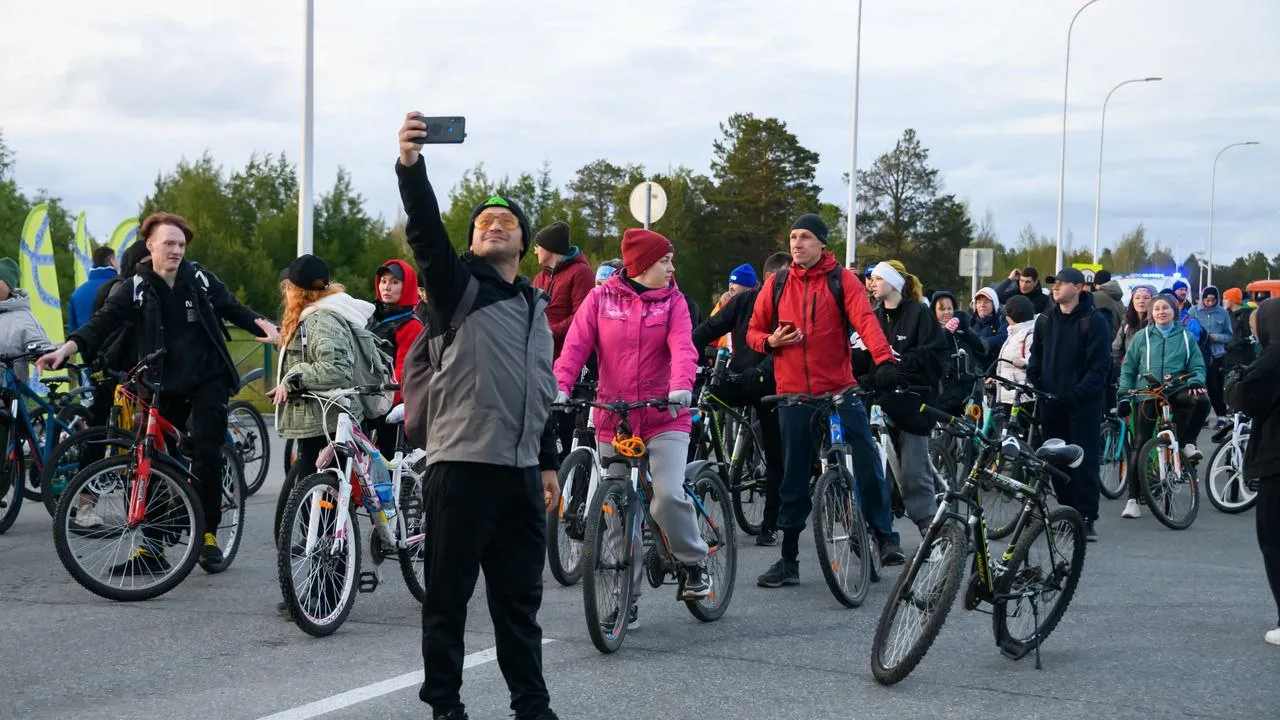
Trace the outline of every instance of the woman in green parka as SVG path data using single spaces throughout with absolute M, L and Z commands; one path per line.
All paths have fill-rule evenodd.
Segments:
M 1144 400 L 1132 409 L 1125 393 L 1146 387 L 1145 377 L 1149 375 L 1162 382 L 1189 373 L 1194 376 L 1170 397 L 1177 437 L 1185 461 L 1194 465 L 1204 457 L 1194 442 L 1210 411 L 1206 390 L 1206 365 L 1196 340 L 1185 326 L 1177 320 L 1176 300 L 1170 295 L 1160 294 L 1151 301 L 1150 322 L 1134 336 L 1125 353 L 1119 381 L 1119 414 L 1124 418 L 1132 411 L 1137 412 L 1134 425 L 1134 447 L 1139 449 L 1151 435 L 1157 419 L 1157 409 L 1155 400 Z M 1140 518 L 1139 502 L 1140 488 L 1137 474 L 1141 465 L 1135 455 L 1128 464 L 1129 499 L 1122 513 L 1123 518 Z
M 331 435 L 336 429 L 338 412 L 332 411 L 324 415 L 319 401 L 300 396 L 299 390 L 322 391 L 351 387 L 354 383 L 354 365 L 357 349 L 349 324 L 363 327 L 374 310 L 370 303 L 349 296 L 342 285 L 329 283 L 329 269 L 323 260 L 313 255 L 302 255 L 281 273 L 281 291 L 284 301 L 281 329 L 281 349 L 276 386 L 268 395 L 276 406 L 276 428 L 280 437 L 295 440 L 297 458 L 286 479 L 277 504 L 275 528 L 278 533 L 283 508 L 296 480 L 315 473 L 317 457 L 326 444 L 325 425 Z M 356 398 L 347 398 L 341 401 L 357 425 L 363 420 L 362 407 Z

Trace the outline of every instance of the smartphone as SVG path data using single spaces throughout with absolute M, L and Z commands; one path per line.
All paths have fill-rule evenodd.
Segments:
M 417 116 L 416 119 L 426 124 L 427 128 L 427 135 L 415 137 L 416 142 L 424 144 L 453 144 L 462 143 L 466 136 L 466 122 L 465 117 L 433 117 Z
M 779 322 L 779 326 L 788 332 L 795 330 L 795 325 L 792 321 L 780 320 Z

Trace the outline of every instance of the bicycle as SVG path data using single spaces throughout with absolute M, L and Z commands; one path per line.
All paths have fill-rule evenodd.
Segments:
M 1159 522 L 1174 530 L 1186 529 L 1195 521 L 1199 507 L 1198 477 L 1192 466 L 1184 464 L 1172 414 L 1171 396 L 1186 388 L 1194 375 L 1187 373 L 1175 377 L 1168 374 L 1162 381 L 1151 375 L 1145 375 L 1148 388 L 1129 391 L 1127 395 L 1133 403 L 1132 412 L 1139 412 L 1147 399 L 1156 403 L 1156 416 L 1152 436 L 1142 444 L 1136 456 L 1138 478 L 1148 506 Z
M 872 578 L 878 579 L 878 570 L 875 566 L 879 556 L 862 509 L 860 494 L 852 469 L 851 451 L 844 438 L 844 427 L 839 412 L 847 404 L 860 403 L 859 398 L 870 393 L 856 386 L 841 392 L 817 395 L 803 394 L 779 394 L 762 398 L 763 403 L 779 402 L 786 405 L 806 405 L 815 409 L 814 424 L 826 422 L 825 432 L 817 433 L 822 472 L 813 488 L 813 530 L 816 552 L 825 581 L 836 600 L 846 607 L 857 607 L 865 601 Z
M 91 419 L 89 411 L 80 405 L 67 402 L 68 398 L 80 397 L 79 389 L 65 394 L 57 388 L 74 382 L 70 376 L 47 376 L 40 380 L 48 389 L 48 397 L 43 397 L 25 383 L 18 380 L 16 365 L 34 361 L 47 349 L 33 342 L 21 354 L 0 358 L 4 367 L 0 390 L 0 425 L 3 429 L 3 455 L 0 459 L 0 533 L 7 531 L 16 520 L 24 499 L 41 500 L 40 479 L 49 451 L 63 437 L 87 426 Z M 73 366 L 69 371 L 78 375 L 80 370 Z
M 699 367 L 698 372 L 703 381 L 695 405 L 697 409 L 697 437 L 702 439 L 693 455 L 695 460 L 714 460 L 717 467 L 724 469 L 722 480 L 730 491 L 735 518 L 740 528 L 748 535 L 758 535 L 762 530 L 766 497 L 767 471 L 759 422 L 751 417 L 751 411 L 732 407 L 715 394 L 717 387 L 728 379 L 727 364 L 731 356 L 728 348 L 719 348 L 713 368 Z
M 975 611 L 983 601 L 992 605 L 994 638 L 1003 655 L 1018 661 L 1034 651 L 1037 669 L 1041 669 L 1040 646 L 1057 626 L 1075 592 L 1085 557 L 1085 528 L 1081 513 L 1069 507 L 1048 508 L 1049 476 L 1070 480 L 1065 470 L 1083 462 L 1083 449 L 1052 438 L 1033 451 L 1015 435 L 998 441 L 988 438 L 976 424 L 925 405 L 920 410 L 962 437 L 977 439 L 983 446 L 961 490 L 946 492 L 922 542 L 892 590 L 878 621 L 871 652 L 871 670 L 876 681 L 887 686 L 899 682 L 912 672 L 933 644 L 958 594 L 971 541 L 974 555 L 963 607 Z M 997 559 L 991 555 L 980 493 L 982 489 L 1004 492 L 1022 500 L 1022 509 L 1006 551 Z M 1025 482 L 998 472 L 998 456 L 1023 467 Z M 1047 562 L 1033 561 L 1031 551 L 1043 537 Z M 1030 628 L 1025 628 L 1026 602 L 1030 607 Z M 1052 606 L 1044 613 L 1040 604 L 1047 598 Z M 1061 548 L 1070 541 L 1070 551 Z
M 648 465 L 648 447 L 632 431 L 628 414 L 640 408 L 667 408 L 667 399 L 605 403 L 578 399 L 565 402 L 562 407 L 592 407 L 615 414 L 620 421 L 611 444 L 617 454 L 609 459 L 596 490 L 592 493 L 586 522 L 583 561 L 583 592 L 585 617 L 589 636 L 598 651 L 608 654 L 619 650 L 625 638 L 637 582 L 643 572 L 652 588 L 658 589 L 671 577 L 677 582 L 677 601 L 683 600 L 693 616 L 704 622 L 717 621 L 725 612 L 733 595 L 736 573 L 736 544 L 728 492 L 711 462 L 700 459 L 686 465 L 684 491 L 692 502 L 701 533 L 708 546 L 707 568 L 713 587 L 705 598 L 689 599 L 684 598 L 685 569 L 674 559 L 664 531 L 654 522 L 649 510 L 653 494 Z
M 397 426 L 397 451 L 388 464 L 339 402 L 358 395 L 398 391 L 396 383 L 325 391 L 300 391 L 297 395 L 320 402 L 327 443 L 316 461 L 317 472 L 299 480 L 288 497 L 277 539 L 277 569 L 281 592 L 291 619 L 303 632 L 318 637 L 333 634 L 351 613 L 357 593 L 373 593 L 381 583 L 381 563 L 396 558 L 409 591 L 421 603 L 426 595 L 424 484 L 427 454 L 418 448 L 408 452 L 403 435 L 404 406 L 395 406 L 386 421 Z M 365 515 L 372 524 L 369 550 L 374 562 L 373 571 L 362 571 L 358 515 Z M 327 416 L 337 410 L 336 430 L 329 434 Z
M 1245 480 L 1243 472 L 1245 451 L 1249 444 L 1251 432 L 1251 421 L 1241 413 L 1236 412 L 1223 429 L 1216 433 L 1213 439 L 1218 445 L 1211 456 L 1205 480 L 1208 499 L 1215 508 L 1222 512 L 1230 514 L 1242 513 L 1253 507 L 1257 499 L 1257 480 Z
M 563 586 L 576 585 L 582 578 L 582 561 L 588 503 L 599 483 L 599 457 L 596 450 L 594 425 L 589 406 L 575 409 L 585 417 L 575 424 L 571 448 L 558 473 L 561 495 L 560 505 L 548 515 L 547 530 L 548 565 L 554 578 Z M 576 383 L 574 389 L 584 399 L 594 398 L 595 383 Z
M 254 405 L 245 400 L 231 402 L 228 407 L 228 425 L 229 441 L 237 452 L 246 477 L 247 492 L 250 496 L 256 493 L 264 485 L 270 464 L 270 439 L 263 416 Z
M 1116 409 L 1110 409 L 1104 417 L 1101 432 L 1099 461 L 1100 467 L 1100 493 L 1109 499 L 1120 499 L 1126 491 L 1130 457 L 1132 456 L 1134 431 L 1132 417 L 1125 419 L 1119 417 Z
M 193 487 L 200 480 L 190 473 L 186 460 L 175 452 L 185 440 L 184 434 L 162 416 L 154 402 L 147 404 L 136 396 L 132 399 L 145 409 L 128 453 L 95 461 L 72 478 L 61 495 L 54 515 L 53 540 L 60 560 L 73 579 L 92 593 L 118 601 L 146 600 L 164 594 L 181 582 L 198 562 L 209 573 L 226 571 L 236 557 L 243 532 L 246 490 L 236 454 L 224 445 L 221 449 L 221 522 L 213 531 L 224 556 L 219 563 L 198 558 L 206 530 L 200 501 Z M 148 381 L 143 375 L 166 351 L 162 349 L 143 357 L 127 378 L 150 393 L 153 399 L 161 396 L 161 384 Z M 117 563 L 122 551 L 133 551 L 126 559 Z M 176 562 L 166 551 L 180 549 Z
M 1007 407 L 1001 406 L 992 409 L 983 428 L 984 433 L 1001 441 L 1007 437 L 1016 436 L 1027 445 L 1034 447 L 1040 446 L 1042 434 L 1033 403 L 1041 401 L 1051 402 L 1057 399 L 1054 395 L 991 373 L 987 378 L 1014 393 L 1014 402 Z M 1021 505 L 1017 499 L 1000 492 L 980 491 L 987 525 L 987 536 L 992 539 L 1003 539 L 1011 534 L 1021 513 Z M 1000 467 L 991 468 L 998 472 L 1008 463 L 1003 457 L 997 457 Z M 1015 465 L 1010 472 L 1017 473 L 1022 470 Z

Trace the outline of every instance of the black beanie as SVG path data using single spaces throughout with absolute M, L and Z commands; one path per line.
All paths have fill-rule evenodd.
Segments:
M 1004 304 L 1003 308 L 1006 315 L 1016 323 L 1026 322 L 1032 319 L 1035 315 L 1034 307 L 1031 302 L 1026 296 L 1020 295 L 1014 295 Z
M 474 221 L 484 210 L 490 207 L 502 207 L 508 209 L 514 214 L 518 221 L 522 239 L 522 255 L 528 251 L 532 237 L 532 233 L 524 212 L 516 202 L 510 198 L 495 194 L 479 205 L 472 213 L 467 236 L 467 245 L 470 246 L 474 232 Z
M 829 230 L 825 222 L 817 214 L 804 214 L 795 220 L 791 228 L 793 230 L 801 229 L 811 231 L 824 245 L 828 242 Z
M 546 250 L 559 255 L 567 255 L 571 252 L 570 235 L 570 226 L 561 220 L 537 232 L 534 241 L 536 245 Z

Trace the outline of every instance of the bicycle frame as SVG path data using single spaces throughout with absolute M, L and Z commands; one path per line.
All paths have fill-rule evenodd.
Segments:
M 70 428 L 57 417 L 57 408 L 29 388 L 25 383 L 19 382 L 11 362 L 5 365 L 3 391 L 9 393 L 8 410 L 14 431 L 9 432 L 4 451 L 5 460 L 11 463 L 17 461 L 21 451 L 20 442 L 25 442 L 30 448 L 32 461 L 37 471 L 42 471 L 46 453 L 56 444 L 61 433 L 70 432 Z M 37 437 L 28 406 L 28 402 L 32 402 L 45 411 L 45 420 L 42 437 Z
M 171 435 L 180 440 L 181 436 L 176 427 L 160 415 L 158 408 L 153 404 L 147 409 L 146 420 L 142 430 L 142 442 L 136 445 L 137 471 L 129 493 L 127 520 L 130 527 L 135 527 L 144 520 L 147 494 L 151 478 L 151 470 L 156 451 L 167 454 L 167 444 L 166 435 Z

